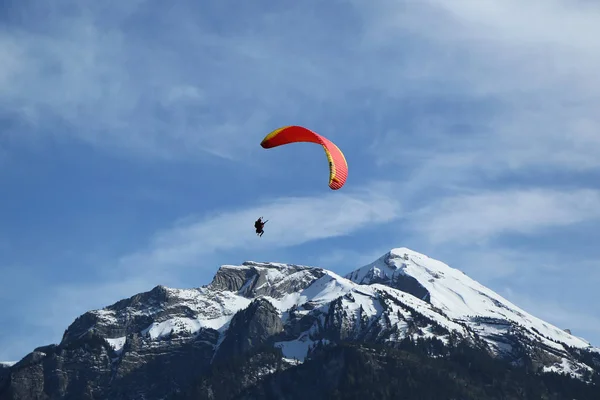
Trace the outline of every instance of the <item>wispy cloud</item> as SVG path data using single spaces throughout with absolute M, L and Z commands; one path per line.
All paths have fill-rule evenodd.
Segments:
M 600 192 L 593 190 L 580 190 L 565 192 L 553 190 L 531 189 L 533 190 L 515 190 L 466 194 L 448 198 L 418 211 L 411 217 L 415 229 L 426 236 L 428 240 L 437 243 L 451 242 L 460 243 L 482 243 L 501 234 L 531 234 L 547 228 L 560 227 L 592 219 L 600 218 Z
M 574 92 L 590 94 L 597 90 L 600 80 L 594 71 L 600 62 L 600 55 L 593 50 L 600 45 L 600 7 L 596 4 L 561 0 L 553 1 L 534 0 L 524 4 L 515 0 L 500 1 L 494 0 L 428 0 L 412 3 L 383 0 L 368 5 L 354 2 L 365 11 L 366 33 L 363 45 L 367 48 L 392 51 L 388 57 L 400 62 L 400 66 L 411 66 L 415 73 L 411 75 L 402 74 L 402 81 L 389 89 L 400 89 L 405 80 L 416 79 L 418 84 L 428 83 L 427 87 L 419 90 L 420 94 L 456 92 L 480 96 L 497 95 L 514 95 L 517 107 L 535 97 L 537 101 L 550 92 L 560 96 L 547 101 L 559 101 L 568 97 Z M 420 47 L 407 47 L 414 58 L 406 59 L 399 50 L 393 50 L 400 41 L 411 41 Z M 438 88 L 431 88 L 433 80 L 438 80 Z M 430 21 L 433 25 L 421 24 L 423 20 Z M 400 94 L 413 94 L 406 91 L 398 90 Z M 383 70 L 392 74 L 394 69 L 390 68 Z
M 24 3 L 14 5 L 14 13 L 28 13 L 29 24 L 9 24 L 1 31 L 0 104 L 5 118 L 19 126 L 19 140 L 26 136 L 58 141 L 74 139 L 112 151 L 163 158 L 197 158 L 207 153 L 230 159 L 240 159 L 257 150 L 257 140 L 272 129 L 291 122 L 314 120 L 314 104 L 343 98 L 360 84 L 346 78 L 353 76 L 346 51 L 352 48 L 352 32 L 340 25 L 334 33 L 330 31 L 332 22 L 325 18 L 313 18 L 313 7 L 303 3 L 290 8 L 269 7 L 267 12 L 256 3 L 235 14 L 203 3 L 188 1 L 166 6 L 156 2 L 138 1 L 106 8 L 91 2 L 64 1 L 35 8 Z M 295 25 L 282 36 L 280 28 Z M 325 41 L 320 33 L 325 30 L 329 32 Z M 62 127 L 50 131 L 49 125 Z
M 70 14 L 51 12 L 55 6 L 45 6 L 44 15 L 22 4 L 40 26 L 39 31 L 12 24 L 0 33 L 2 67 L 0 71 L 0 102 L 8 116 L 29 126 L 28 133 L 48 135 L 44 128 L 50 121 L 64 125 L 55 135 L 66 135 L 107 148 L 168 157 L 184 155 L 198 157 L 202 151 L 230 159 L 251 153 L 257 136 L 291 120 L 314 120 L 313 104 L 327 104 L 330 110 L 341 107 L 336 101 L 353 97 L 351 108 L 369 106 L 369 117 L 393 116 L 419 103 L 429 108 L 425 120 L 422 112 L 412 116 L 414 127 L 401 123 L 398 129 L 356 128 L 360 134 L 378 133 L 378 143 L 388 151 L 378 153 L 378 160 L 430 160 L 417 166 L 433 173 L 446 165 L 445 176 L 468 166 L 470 173 L 552 165 L 577 169 L 597 168 L 600 140 L 596 136 L 600 58 L 597 54 L 600 11 L 597 6 L 563 1 L 506 1 L 428 0 L 410 3 L 382 0 L 369 3 L 347 1 L 334 12 L 356 20 L 356 30 L 337 25 L 324 41 L 322 33 L 335 22 L 325 12 L 318 18 L 300 18 L 313 12 L 310 5 L 264 11 L 251 7 L 240 15 L 214 13 L 215 22 L 236 18 L 229 30 L 210 30 L 202 8 L 188 1 L 168 9 L 151 9 L 148 2 L 134 2 L 107 10 L 90 2 L 64 1 L 75 10 Z M 282 36 L 279 27 L 300 19 L 304 22 Z M 435 114 L 441 101 L 454 108 L 452 114 Z M 431 143 L 441 140 L 456 146 L 438 145 L 431 151 Z M 153 29 L 152 24 L 168 24 L 169 30 Z M 403 141 L 394 152 L 388 148 L 399 140 Z M 365 91 L 369 96 L 354 96 Z
M 600 134 L 598 136 L 600 99 L 600 79 L 596 71 L 600 68 L 600 56 L 595 49 L 600 48 L 600 7 L 593 2 L 531 1 L 526 4 L 516 1 L 427 0 L 416 3 L 382 1 L 364 6 L 368 24 L 364 47 L 387 52 L 388 68 L 382 67 L 379 77 L 389 82 L 388 90 L 400 100 L 396 105 L 414 111 L 396 131 L 381 134 L 374 148 L 381 156 L 379 161 L 401 163 L 415 172 L 409 181 L 417 190 L 433 186 L 458 184 L 467 185 L 485 184 L 485 179 L 525 170 L 547 173 L 559 170 L 577 172 L 599 169 Z M 400 43 L 415 43 L 409 49 L 396 47 Z
M 401 218 L 401 206 L 390 186 L 381 182 L 361 190 L 350 190 L 309 197 L 278 198 L 256 206 L 235 211 L 225 211 L 202 217 L 190 217 L 183 220 L 176 227 L 156 234 L 147 250 L 125 257 L 120 261 L 123 266 L 136 268 L 140 266 L 173 267 L 193 264 L 199 256 L 227 250 L 252 248 L 271 249 L 294 246 L 314 240 L 344 236 L 370 225 L 382 224 Z M 253 221 L 262 215 L 268 222 L 265 228 L 266 234 L 258 240 L 254 232 Z
M 282 80 L 268 73 L 265 64 L 264 46 L 258 37 L 240 32 L 218 35 L 207 31 L 196 18 L 203 18 L 201 9 L 198 14 L 180 5 L 163 10 L 149 9 L 149 2 L 135 2 L 106 9 L 89 2 L 65 1 L 42 7 L 44 12 L 22 3 L 14 6 L 16 11 L 27 12 L 32 25 L 10 24 L 0 32 L 0 101 L 4 116 L 20 126 L 20 141 L 26 134 L 47 140 L 62 140 L 72 138 L 115 151 L 165 158 L 201 156 L 205 152 L 228 158 L 248 153 L 252 132 L 259 136 L 272 127 L 270 112 L 281 107 L 285 91 L 276 99 L 277 89 Z M 156 28 L 154 23 L 169 24 L 167 29 Z M 71 13 L 61 13 L 62 7 L 70 7 Z M 59 126 L 63 129 L 47 129 L 49 125 Z M 231 13 L 220 16 L 231 18 Z

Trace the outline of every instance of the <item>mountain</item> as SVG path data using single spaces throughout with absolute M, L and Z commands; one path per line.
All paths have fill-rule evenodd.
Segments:
M 448 398 L 526 398 L 564 398 L 565 393 L 572 398 L 600 398 L 600 349 L 581 339 L 530 314 L 450 266 L 406 248 L 396 248 L 370 264 L 342 276 L 322 268 L 276 263 L 245 262 L 241 266 L 221 265 L 210 284 L 194 289 L 175 289 L 161 286 L 80 316 L 67 328 L 59 344 L 39 347 L 8 369 L 0 370 L 0 399 L 132 399 L 203 398 L 218 399 L 241 398 L 349 398 L 349 393 L 365 392 L 363 398 L 383 398 L 397 390 L 419 387 L 419 398 L 438 398 L 442 387 Z M 374 397 L 373 381 L 379 382 L 379 397 Z M 289 388 L 297 386 L 296 395 L 286 394 Z M 494 390 L 506 397 L 493 397 Z
M 533 316 L 486 287 L 468 277 L 462 272 L 443 263 L 405 248 L 393 250 L 376 261 L 349 274 L 345 277 L 359 284 L 383 284 L 414 295 L 427 304 L 425 308 L 437 311 L 437 322 L 450 321 L 464 326 L 464 334 L 471 333 L 483 338 L 493 351 L 498 355 L 518 360 L 520 350 L 524 343 L 530 343 L 541 349 L 539 363 L 547 371 L 551 370 L 579 375 L 590 369 L 587 364 L 579 362 L 566 348 L 584 349 L 591 352 L 599 352 L 587 341 Z
M 9 369 L 17 362 L 0 362 L 0 382 L 2 382 L 2 377 L 7 374 L 9 373 Z

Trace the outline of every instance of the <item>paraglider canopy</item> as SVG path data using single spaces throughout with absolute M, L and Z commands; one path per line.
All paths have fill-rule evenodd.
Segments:
M 338 147 L 332 142 L 323 136 L 301 126 L 286 126 L 275 130 L 267 135 L 261 143 L 262 148 L 268 149 L 292 143 L 305 142 L 320 144 L 323 148 L 329 162 L 329 187 L 333 190 L 337 190 L 344 186 L 348 175 L 348 166 L 344 155 Z

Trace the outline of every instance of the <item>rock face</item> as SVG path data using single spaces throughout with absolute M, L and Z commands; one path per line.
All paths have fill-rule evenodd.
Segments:
M 260 298 L 251 302 L 247 309 L 241 311 L 234 316 L 231 321 L 229 327 L 216 355 L 219 360 L 227 359 L 241 356 L 246 353 L 262 346 L 275 336 L 283 331 L 284 327 L 277 308 L 276 308 L 267 300 Z
M 286 294 L 301 291 L 309 285 L 316 279 L 320 278 L 326 273 L 321 269 L 287 264 L 244 262 L 241 267 L 233 266 L 223 266 L 219 269 L 210 286 L 213 290 L 223 290 L 237 293 L 246 297 L 271 296 L 269 297 L 278 298 Z
M 69 326 L 59 344 L 37 348 L 14 366 L 0 368 L 0 400 L 33 399 L 165 399 L 170 397 L 224 399 L 242 395 L 242 389 L 252 387 L 258 397 L 280 394 L 286 377 L 311 376 L 325 364 L 338 373 L 326 378 L 331 385 L 343 381 L 349 358 L 329 350 L 348 343 L 395 348 L 405 346 L 406 341 L 417 343 L 437 359 L 451 356 L 462 345 L 512 368 L 521 368 L 529 373 L 564 372 L 581 381 L 595 380 L 600 368 L 600 349 L 531 315 L 457 270 L 408 249 L 394 249 L 374 262 L 356 270 L 343 277 L 325 269 L 285 264 L 247 262 L 240 266 L 222 265 L 210 284 L 196 289 L 176 289 L 160 286 L 102 309 L 86 312 Z M 393 361 L 365 356 L 376 370 Z M 237 383 L 226 390 L 220 388 L 226 375 Z M 322 357 L 319 365 L 306 361 L 318 356 Z M 355 355 L 359 358 L 370 351 L 362 348 Z M 329 394 L 333 387 L 316 385 Z M 314 369 L 305 372 L 304 361 Z M 321 378 L 330 373 L 321 371 Z

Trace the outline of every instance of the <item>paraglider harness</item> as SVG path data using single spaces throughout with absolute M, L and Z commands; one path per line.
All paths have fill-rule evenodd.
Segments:
M 259 236 L 262 236 L 264 232 L 263 229 L 264 225 L 268 222 L 268 220 L 263 222 L 262 219 L 264 217 L 261 217 L 257 220 L 256 220 L 254 225 L 256 230 L 256 234 Z

